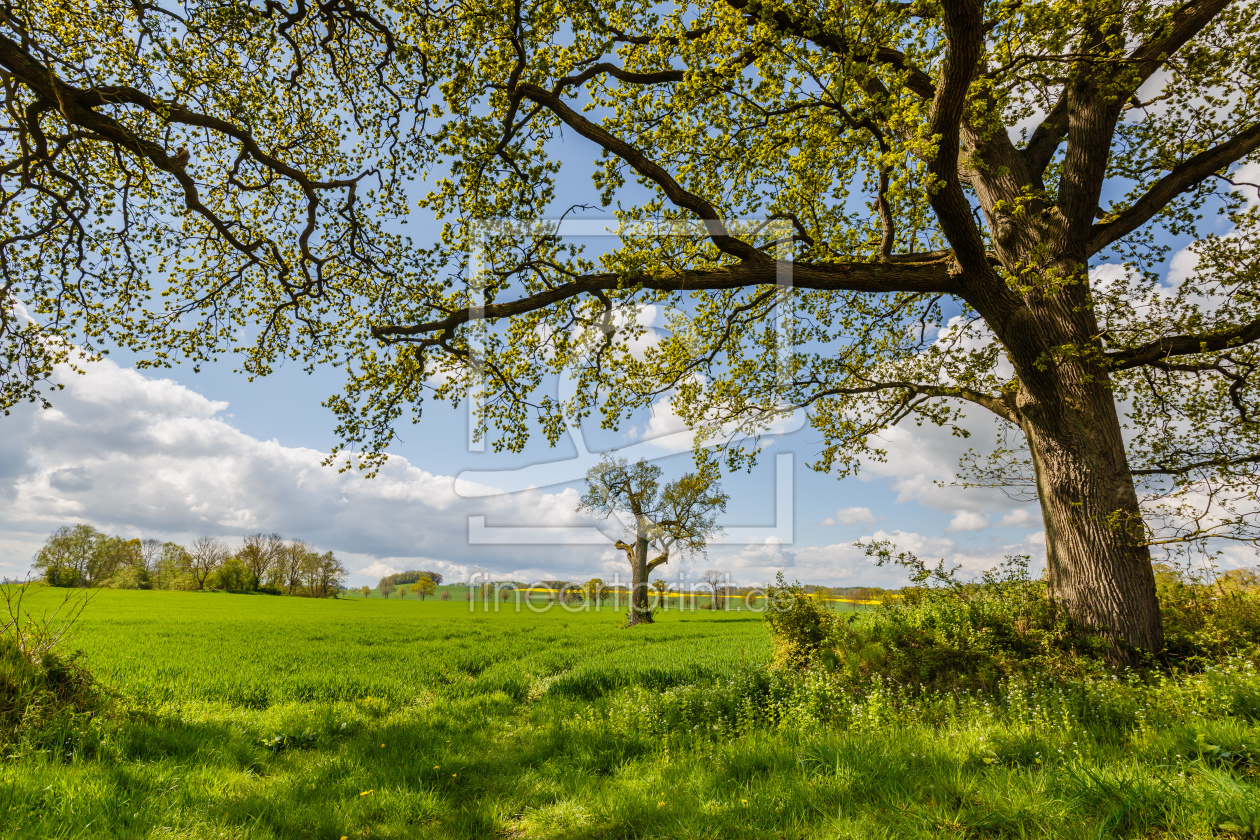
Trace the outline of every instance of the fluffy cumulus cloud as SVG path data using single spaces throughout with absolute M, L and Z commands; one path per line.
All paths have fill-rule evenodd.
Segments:
M 455 478 L 432 474 L 400 458 L 391 459 L 375 479 L 322 466 L 323 452 L 256 439 L 231 426 L 223 415 L 226 407 L 170 380 L 150 378 L 107 361 L 92 365 L 87 376 L 68 376 L 52 410 L 20 410 L 3 420 L 0 455 L 0 574 L 20 576 L 48 532 L 61 525 L 83 520 L 112 533 L 185 540 L 200 533 L 234 539 L 253 531 L 275 531 L 345 555 L 357 581 L 373 581 L 383 573 L 422 565 L 458 578 L 478 570 L 526 578 L 561 575 L 588 567 L 595 547 L 522 545 L 509 552 L 489 552 L 469 539 L 470 518 L 483 517 L 485 525 L 530 523 L 542 542 L 549 530 L 590 524 L 574 514 L 578 494 L 571 489 L 550 493 L 535 490 L 470 498 L 455 491 Z
M 855 507 L 840 508 L 834 515 L 822 520 L 820 524 L 825 526 L 842 525 L 849 526 L 857 524 L 870 524 L 875 522 L 876 517 L 868 507 Z
M 963 512 L 988 516 L 1005 514 L 1019 510 L 1036 510 L 1033 506 L 1012 499 L 999 488 L 962 488 L 957 483 L 960 461 L 971 449 L 982 457 L 993 450 L 998 438 L 998 420 L 977 409 L 961 420 L 960 427 L 968 433 L 966 437 L 929 424 L 896 426 L 881 433 L 879 445 L 889 453 L 886 461 L 865 461 L 858 476 L 868 481 L 887 484 L 895 491 L 898 502 L 915 502 L 936 511 L 953 513 L 956 517 Z M 977 517 L 964 517 L 958 524 L 970 523 L 974 529 L 979 521 Z
M 946 529 L 948 533 L 956 533 L 980 530 L 988 527 L 990 523 L 988 515 L 974 511 L 960 510 L 951 520 Z

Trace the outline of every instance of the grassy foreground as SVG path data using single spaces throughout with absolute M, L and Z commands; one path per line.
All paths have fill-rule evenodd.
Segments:
M 790 838 L 839 837 L 1214 837 L 1259 835 L 1260 680 L 1245 661 L 1226 661 L 1199 673 L 1142 684 L 1116 679 L 1069 684 L 1009 684 L 1000 702 L 969 694 L 919 699 L 875 689 L 854 698 L 839 696 L 824 682 L 766 672 L 772 642 L 760 620 L 748 614 L 668 613 L 654 626 L 624 631 L 615 612 L 469 612 L 467 603 L 370 600 L 331 601 L 174 592 L 100 591 L 87 609 L 71 646 L 83 648 L 85 664 L 117 694 L 115 716 L 98 716 L 81 732 L 18 741 L 0 766 L 0 836 L 11 837 L 259 838 L 596 837 Z M 37 612 L 51 606 L 61 593 L 36 587 L 26 603 Z

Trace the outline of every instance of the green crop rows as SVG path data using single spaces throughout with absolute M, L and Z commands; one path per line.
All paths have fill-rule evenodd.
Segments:
M 511 604 L 471 609 L 467 601 L 323 600 L 213 594 L 98 590 L 75 637 L 92 671 L 128 696 L 146 705 L 199 700 L 257 709 L 284 702 L 379 700 L 398 705 L 429 695 L 456 698 L 500 692 L 517 701 L 544 693 L 588 697 L 603 690 L 631 684 L 655 688 L 728 677 L 742 664 L 760 664 L 769 658 L 770 641 L 759 620 L 749 614 L 665 613 L 652 633 L 630 634 L 620 628 L 625 617 L 610 608 L 593 610 L 559 606 L 515 609 Z M 30 606 L 38 610 L 57 593 L 39 589 Z

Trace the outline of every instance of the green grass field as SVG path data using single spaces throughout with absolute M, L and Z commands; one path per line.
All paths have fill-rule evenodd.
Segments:
M 772 643 L 762 623 L 750 613 L 666 612 L 657 625 L 626 631 L 615 611 L 470 612 L 466 602 L 365 599 L 327 601 L 240 595 L 103 590 L 95 593 L 70 646 L 84 650 L 84 662 L 118 695 L 122 717 L 99 718 L 88 738 L 19 752 L 0 763 L 0 836 L 7 838 L 557 838 L 1188 837 L 1253 836 L 1260 828 L 1260 803 L 1253 770 L 1260 756 L 1260 732 L 1244 699 L 1256 694 L 1255 676 L 1246 668 L 1212 670 L 1144 694 L 1122 685 L 1096 685 L 1080 696 L 1061 686 L 1012 693 L 1002 706 L 968 696 L 918 703 L 874 693 L 859 703 L 829 694 L 818 684 L 788 685 L 765 673 Z M 34 587 L 26 604 L 38 614 L 62 592 Z
M 93 673 L 135 701 L 152 706 L 194 701 L 260 709 L 288 702 L 382 702 L 397 706 L 428 700 L 502 695 L 514 702 L 545 696 L 592 697 L 624 684 L 658 688 L 729 677 L 743 664 L 760 664 L 768 658 L 769 640 L 758 619 L 749 615 L 665 612 L 652 633 L 634 634 L 620 629 L 625 617 L 611 608 L 514 608 L 510 605 L 471 608 L 466 601 L 356 599 L 325 600 L 203 593 L 98 590 L 74 639 Z M 44 601 L 61 597 L 57 590 L 36 590 Z
M 549 605 L 553 599 L 545 589 L 531 588 L 526 592 L 510 591 L 506 600 L 500 599 L 500 608 L 507 606 L 538 607 Z M 713 600 L 710 596 L 702 594 L 692 596 L 686 601 L 681 600 L 680 592 L 670 592 L 665 598 L 665 612 L 706 610 Z M 764 607 L 764 599 L 757 597 L 746 598 L 738 595 L 732 595 L 724 600 L 724 611 L 760 612 Z M 444 592 L 450 600 L 466 605 L 470 587 L 458 583 L 439 586 L 433 595 L 427 596 L 426 601 L 439 600 Z M 870 608 L 866 603 L 839 599 L 828 599 L 829 608 L 837 612 L 854 612 L 863 611 Z M 618 600 L 610 596 L 608 600 L 599 605 L 599 611 L 625 609 L 624 596 Z M 359 589 L 345 591 L 341 597 L 352 600 L 363 598 Z M 390 597 L 396 600 L 420 600 L 414 593 L 400 596 L 395 591 Z M 372 589 L 367 597 L 371 599 L 383 598 L 379 589 Z

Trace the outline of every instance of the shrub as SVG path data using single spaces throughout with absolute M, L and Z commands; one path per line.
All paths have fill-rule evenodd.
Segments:
M 121 568 L 106 582 L 106 586 L 117 589 L 146 589 L 150 588 L 148 576 L 142 569 L 132 565 L 128 565 Z
M 911 568 L 913 584 L 875 610 L 841 617 L 801 586 L 786 586 L 781 579 L 767 594 L 771 602 L 765 616 L 776 638 L 776 665 L 785 669 L 823 671 L 852 691 L 861 692 L 872 679 L 916 693 L 963 691 L 997 692 L 1003 680 L 1016 675 L 1053 675 L 1069 677 L 1112 670 L 1105 660 L 1110 648 L 1104 640 L 1073 624 L 1046 595 L 1045 583 L 1027 578 L 1027 557 L 1010 557 L 1000 568 L 986 572 L 979 581 L 961 582 L 956 569 L 930 568 L 908 553 L 893 555 L 888 545 L 876 544 L 868 548 L 881 564 L 891 562 Z
M 1165 631 L 1165 642 L 1169 658 L 1194 667 L 1204 665 L 1230 653 L 1240 653 L 1254 658 L 1260 651 L 1260 579 L 1253 570 L 1236 570 L 1217 576 L 1211 568 L 1200 572 L 1163 564 L 1155 564 L 1156 581 Z
M 59 756 L 73 755 L 91 744 L 93 716 L 104 708 L 106 695 L 88 671 L 77 664 L 77 655 L 66 657 L 57 650 L 88 599 L 66 599 L 52 616 L 38 621 L 22 613 L 21 602 L 25 587 L 0 587 L 8 614 L 0 622 L 0 750 L 19 753 L 40 750 Z
M 246 592 L 255 588 L 256 580 L 246 565 L 238 557 L 229 557 L 216 569 L 209 576 L 206 584 L 207 588 L 224 590 L 230 592 Z
M 836 687 L 858 695 L 878 684 L 914 694 L 976 692 L 996 696 L 1009 679 L 1074 680 L 1117 673 L 1124 670 L 1108 660 L 1113 651 L 1106 639 L 1075 623 L 1050 599 L 1045 582 L 1027 577 L 1028 557 L 1011 557 L 973 582 L 960 581 L 957 568 L 929 567 L 907 552 L 896 554 L 888 543 L 871 543 L 865 547 L 880 565 L 891 563 L 910 569 L 912 584 L 874 610 L 841 618 L 798 584 L 788 586 L 781 577 L 767 593 L 771 603 L 764 616 L 775 638 L 774 665 L 781 670 L 828 675 Z M 1139 677 L 1152 669 L 1200 670 L 1226 657 L 1260 658 L 1260 576 L 1233 573 L 1209 580 L 1172 567 L 1156 566 L 1167 644 L 1165 650 L 1146 656 L 1132 672 Z
M 777 585 L 767 591 L 770 607 L 763 615 L 774 637 L 774 666 L 791 670 L 804 670 L 820 662 L 824 651 L 830 652 L 839 638 L 840 626 L 835 614 L 825 608 L 815 599 L 806 594 L 801 584 L 787 585 L 781 572 L 777 575 Z M 714 609 L 711 604 L 704 607 Z

